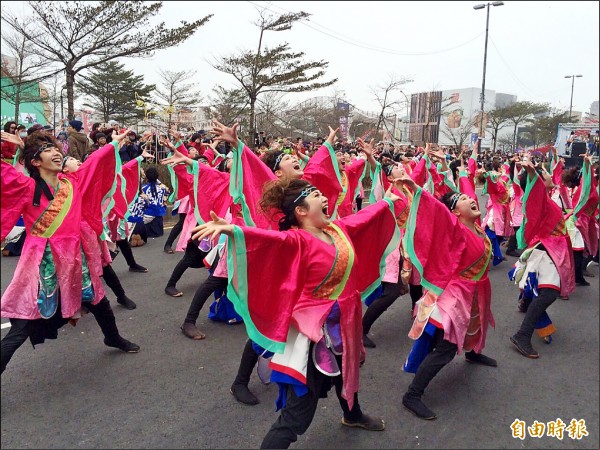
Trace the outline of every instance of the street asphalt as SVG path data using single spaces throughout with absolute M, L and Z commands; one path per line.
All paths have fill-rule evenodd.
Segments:
M 195 289 L 207 276 L 206 269 L 188 269 L 177 286 L 185 295 L 177 299 L 164 294 L 165 283 L 182 254 L 167 255 L 162 250 L 168 229 L 162 238 L 152 239 L 143 247 L 134 249 L 137 261 L 150 269 L 144 274 L 129 272 L 121 254 L 112 264 L 130 298 L 139 306 L 130 312 L 116 303 L 114 293 L 107 291 L 122 335 L 143 347 L 139 354 L 125 354 L 104 345 L 101 332 L 92 315 L 85 316 L 75 327 L 68 325 L 60 330 L 58 339 L 33 348 L 28 341 L 17 351 L 1 379 L 1 448 L 258 448 L 265 434 L 278 415 L 275 411 L 277 385 L 263 385 L 254 374 L 249 386 L 262 402 L 255 407 L 238 403 L 229 392 L 247 336 L 243 324 L 229 325 L 206 319 L 211 299 L 204 307 L 197 325 L 208 336 L 202 341 L 189 340 L 180 330 Z M 596 265 L 590 287 L 579 287 L 568 301 L 557 300 L 548 311 L 558 329 L 550 346 L 534 335 L 533 344 L 541 356 L 537 361 L 520 356 L 508 339 L 518 328 L 524 315 L 517 310 L 517 289 L 506 276 L 515 259 L 510 257 L 489 272 L 493 288 L 492 308 L 497 326 L 489 331 L 484 353 L 498 360 L 497 369 L 470 364 L 460 354 L 433 380 L 422 399 L 439 417 L 433 421 L 419 420 L 402 406 L 401 399 L 413 376 L 401 370 L 412 343 L 407 334 L 411 324 L 409 295 L 402 296 L 377 320 L 370 333 L 378 347 L 367 350 L 367 360 L 361 370 L 360 403 L 364 412 L 385 418 L 386 428 L 382 433 L 347 428 L 340 424 L 342 414 L 334 392 L 320 402 L 313 423 L 291 448 L 599 448 L 599 273 Z M 514 438 L 510 426 L 518 418 L 528 427 L 535 421 L 546 423 L 560 419 L 569 427 L 573 419 L 588 432 L 579 439 L 570 436 L 566 427 L 562 440 L 543 433 L 541 437 Z M 10 281 L 19 258 L 1 257 L 2 293 Z

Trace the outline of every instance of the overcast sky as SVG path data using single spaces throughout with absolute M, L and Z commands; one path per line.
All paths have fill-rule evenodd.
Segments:
M 334 88 L 344 91 L 348 100 L 362 110 L 377 111 L 377 104 L 369 88 L 385 83 L 391 74 L 414 80 L 404 88 L 407 94 L 421 91 L 481 87 L 485 36 L 486 10 L 473 10 L 478 1 L 427 2 L 312 2 L 308 1 L 164 2 L 160 18 L 173 27 L 182 19 L 191 21 L 214 13 L 212 18 L 184 43 L 175 48 L 159 51 L 150 59 L 125 59 L 127 67 L 144 76 L 147 83 L 159 83 L 158 68 L 174 70 L 192 69 L 196 71 L 194 81 L 206 98 L 215 84 L 234 87 L 234 78 L 213 69 L 207 62 L 218 56 L 231 54 L 240 49 L 256 49 L 259 31 L 252 23 L 258 17 L 257 6 L 267 7 L 274 13 L 305 11 L 312 14 L 309 22 L 295 24 L 291 31 L 266 33 L 264 41 L 269 47 L 287 41 L 293 51 L 303 51 L 308 59 L 329 61 L 326 79 L 339 78 Z M 581 74 L 575 81 L 573 110 L 588 112 L 591 102 L 599 99 L 599 2 L 550 2 L 506 1 L 503 6 L 491 7 L 487 64 L 486 89 L 517 95 L 518 99 L 549 103 L 558 108 L 569 109 L 572 81 L 564 75 Z M 285 98 L 292 103 L 312 96 L 333 94 L 334 86 L 307 94 L 290 94 Z M 3 7 L 20 14 L 26 9 L 22 2 L 1 2 Z

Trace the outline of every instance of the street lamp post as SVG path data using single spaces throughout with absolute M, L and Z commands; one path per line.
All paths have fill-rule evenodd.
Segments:
M 575 78 L 583 77 L 583 75 L 569 75 L 564 77 L 565 78 L 572 78 L 572 85 L 570 101 L 569 116 L 569 122 L 573 121 L 572 120 L 571 118 L 572 110 L 573 94 L 574 86 L 574 82 Z
M 501 1 L 496 1 L 491 3 L 476 5 L 472 7 L 476 10 L 487 8 L 486 27 L 485 42 L 484 55 L 483 70 L 482 85 L 482 89 L 480 97 L 481 101 L 480 115 L 480 122 L 478 139 L 479 143 L 479 148 L 481 150 L 484 119 L 485 86 L 486 71 L 487 55 L 488 37 L 489 23 L 489 15 L 490 5 L 494 6 L 501 6 L 505 4 Z

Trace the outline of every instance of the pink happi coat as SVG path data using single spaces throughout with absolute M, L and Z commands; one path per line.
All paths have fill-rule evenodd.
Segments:
M 575 225 L 582 235 L 586 249 L 591 256 L 596 255 L 598 251 L 599 227 L 596 217 L 598 210 L 599 198 L 597 180 L 593 177 L 591 169 L 587 162 L 584 162 L 580 186 L 578 186 L 573 196 L 573 213 L 575 220 Z
M 408 336 L 415 340 L 419 338 L 428 322 L 444 330 L 444 339 L 457 345 L 460 353 L 462 349 L 481 353 L 485 345 L 488 326 L 495 324 L 491 309 L 491 287 L 488 275 L 489 264 L 492 252 L 491 243 L 481 228 L 475 233 L 459 221 L 456 216 L 449 211 L 447 207 L 423 189 L 418 188 L 413 197 L 403 244 L 416 270 L 420 273 L 424 294 L 417 304 L 417 314 Z
M 354 394 L 359 388 L 359 365 L 364 356 L 362 341 L 362 319 L 361 294 L 365 299 L 379 284 L 383 273 L 384 259 L 399 242 L 396 215 L 388 199 L 367 207 L 356 214 L 335 221 L 325 230 L 333 239 L 336 244 L 328 244 L 301 229 L 293 229 L 283 232 L 264 230 L 253 227 L 234 227 L 234 237 L 228 240 L 229 289 L 227 294 L 234 304 L 237 312 L 242 316 L 250 339 L 267 350 L 275 352 L 272 363 L 273 369 L 287 374 L 302 383 L 306 384 L 306 373 L 278 360 L 278 354 L 289 352 L 301 353 L 300 359 L 304 359 L 304 370 L 308 361 L 308 343 L 320 341 L 323 336 L 323 326 L 336 300 L 340 308 L 343 349 L 342 375 L 344 382 L 342 394 L 352 408 Z M 305 346 L 290 349 L 292 342 L 286 342 L 293 329 L 307 337 Z
M 364 176 L 366 167 L 364 159 L 360 158 L 356 160 L 351 164 L 346 166 L 345 170 L 340 170 L 333 147 L 326 141 L 313 156 L 304 170 L 304 174 L 303 178 L 318 188 L 321 192 L 328 200 L 328 213 L 332 218 L 345 217 L 353 213 L 353 203 L 358 193 L 362 179 Z
M 191 171 L 183 164 L 175 165 L 174 170 L 177 180 L 177 199 L 189 199 L 188 210 L 175 250 L 184 251 L 191 237 L 191 230 L 198 225 L 212 220 L 209 211 L 214 211 L 219 217 L 223 217 L 232 205 L 232 199 L 229 194 L 230 174 L 200 163 L 196 161 Z M 184 145 L 180 144 L 176 149 L 187 156 L 188 152 Z
M 93 304 L 98 303 L 105 295 L 103 285 L 99 277 L 103 270 L 96 240 L 103 230 L 101 206 L 102 200 L 114 185 L 118 153 L 118 145 L 111 143 L 94 152 L 79 168 L 77 172 L 67 175 L 59 174 L 59 188 L 49 186 L 55 198 L 51 202 L 42 194 L 39 208 L 32 205 L 35 188 L 35 180 L 22 174 L 4 161 L 1 166 L 1 180 L 2 194 L 0 239 L 4 239 L 22 213 L 27 231 L 27 237 L 12 280 L 1 298 L 1 317 L 33 320 L 41 318 L 37 304 L 40 264 L 47 244 L 49 244 L 55 266 L 61 298 L 61 313 L 63 318 L 71 318 L 80 310 L 82 298 L 82 249 L 88 265 L 94 292 Z
M 278 179 L 271 169 L 240 140 L 238 146 L 234 151 L 234 159 L 232 167 L 232 182 L 230 191 L 235 203 L 241 206 L 244 222 L 248 225 L 252 225 L 264 229 L 278 229 L 278 215 L 272 216 L 264 214 L 260 209 L 259 204 L 265 183 Z M 318 188 L 323 195 L 328 199 L 328 214 L 335 219 L 337 212 L 337 204 L 343 194 L 342 185 L 340 181 L 342 176 L 337 168 L 337 162 L 332 148 L 328 144 L 321 146 L 309 161 L 304 169 L 304 174 L 302 178 Z
M 485 184 L 483 193 L 489 195 L 489 199 L 488 203 L 486 216 L 483 223 L 487 225 L 491 214 L 494 231 L 497 236 L 509 237 L 513 235 L 514 231 L 511 225 L 510 200 L 509 190 L 505 178 L 491 173 L 487 172 L 485 176 Z
M 122 167 L 116 178 L 116 186 L 113 195 L 109 198 L 105 198 L 103 204 L 103 212 L 109 237 L 112 242 L 128 238 L 130 232 L 127 220 L 130 205 L 135 202 L 139 194 L 141 177 L 141 164 L 144 159 L 141 155 L 125 163 Z
M 561 296 L 567 296 L 575 290 L 574 264 L 572 247 L 561 208 L 550 198 L 543 180 L 536 172 L 534 176 L 528 175 L 528 182 L 523 197 L 523 222 L 517 233 L 518 246 L 522 249 L 532 247 L 541 242 L 555 265 L 560 277 L 561 285 Z

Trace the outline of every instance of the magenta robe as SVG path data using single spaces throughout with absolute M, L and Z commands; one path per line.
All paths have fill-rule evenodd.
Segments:
M 584 163 L 580 185 L 577 190 L 573 198 L 573 205 L 574 203 L 573 214 L 576 219 L 575 225 L 582 235 L 588 253 L 593 256 L 598 252 L 598 235 L 599 229 L 598 222 L 595 217 L 597 213 L 599 198 L 596 181 L 593 177 L 589 166 Z
M 46 245 L 50 245 L 60 290 L 62 317 L 67 318 L 73 317 L 81 307 L 82 295 L 82 249 L 90 268 L 90 274 L 94 291 L 94 304 L 98 303 L 105 295 L 103 286 L 98 274 L 101 273 L 100 255 L 94 241 L 103 232 L 101 202 L 114 184 L 116 161 L 119 157 L 117 144 L 110 143 L 95 152 L 80 166 L 78 171 L 67 175 L 59 174 L 60 192 L 66 192 L 52 201 L 53 205 L 62 205 L 50 217 L 51 221 L 37 221 L 51 204 L 45 196 L 41 196 L 39 207 L 34 207 L 32 203 L 35 187 L 35 180 L 18 172 L 9 164 L 2 162 L 1 169 L 2 202 L 1 209 L 1 240 L 5 238 L 22 213 L 27 231 L 27 237 L 12 280 L 1 299 L 1 317 L 33 320 L 41 318 L 37 303 L 40 265 Z M 56 195 L 54 188 L 50 187 L 51 191 Z
M 335 233 L 349 254 L 345 265 L 337 261 L 338 250 L 336 245 L 328 244 L 299 228 L 283 232 L 264 230 L 252 227 L 234 227 L 234 237 L 228 240 L 228 267 L 229 279 L 228 296 L 234 304 L 237 312 L 242 316 L 250 339 L 267 350 L 279 353 L 284 352 L 289 329 L 291 325 L 313 342 L 318 342 L 323 336 L 322 327 L 336 300 L 340 308 L 343 348 L 342 372 L 344 383 L 342 394 L 352 408 L 354 394 L 359 388 L 359 364 L 364 351 L 362 343 L 362 318 L 361 295 L 365 298 L 379 285 L 385 266 L 385 258 L 398 244 L 399 240 L 395 214 L 391 209 L 391 202 L 384 200 L 368 207 L 356 214 L 334 222 L 328 233 Z M 287 373 L 305 383 L 298 373 Z M 278 371 L 286 371 L 278 366 Z
M 463 349 L 474 350 L 479 353 L 484 349 L 488 325 L 494 326 L 494 320 L 491 309 L 491 287 L 488 275 L 488 271 L 491 254 L 491 245 L 482 230 L 479 236 L 460 222 L 455 215 L 450 212 L 447 207 L 420 187 L 414 194 L 403 243 L 412 263 L 421 276 L 421 284 L 425 290 L 423 297 L 418 304 L 418 312 L 409 335 L 413 339 L 418 339 L 422 333 L 427 322 L 435 320 L 434 325 L 444 329 L 444 338 L 458 346 L 459 352 Z M 467 341 L 467 332 L 474 323 L 479 329 L 472 340 Z M 479 320 L 475 323 L 471 319 L 474 310 L 479 312 Z M 437 307 L 437 315 L 433 315 Z
M 523 222 L 517 233 L 518 246 L 522 249 L 531 247 L 541 242 L 553 261 L 559 274 L 561 282 L 561 296 L 567 296 L 575 290 L 574 264 L 572 248 L 561 208 L 551 199 L 540 176 L 536 173 L 533 179 L 528 177 L 527 187 L 523 196 Z
M 240 205 L 245 224 L 265 229 L 278 229 L 278 216 L 267 216 L 259 209 L 259 203 L 265 183 L 278 179 L 271 169 L 240 140 L 238 146 L 234 151 L 234 159 L 232 167 L 230 193 L 235 203 Z M 335 161 L 335 153 L 330 146 L 322 145 L 310 160 L 304 170 L 303 179 L 316 186 L 328 200 L 328 212 L 332 218 L 336 218 L 337 210 L 336 206 L 342 192 L 341 175 Z
M 489 195 L 491 207 L 488 207 L 488 211 L 483 223 L 487 224 L 490 213 L 493 210 L 493 217 L 494 231 L 497 236 L 509 237 L 513 235 L 514 231 L 511 225 L 510 200 L 509 191 L 506 182 L 501 176 L 487 172 L 485 176 L 485 184 L 483 193 Z

